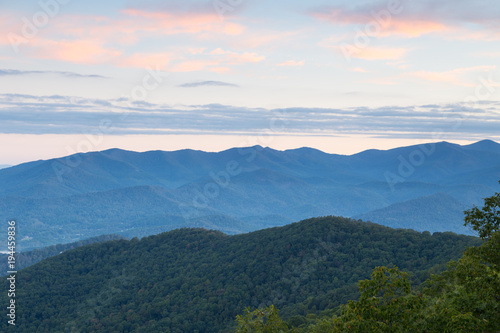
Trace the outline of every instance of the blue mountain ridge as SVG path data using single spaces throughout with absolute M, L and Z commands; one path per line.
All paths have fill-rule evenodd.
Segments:
M 0 208 L 6 218 L 19 220 L 20 246 L 35 247 L 73 241 L 103 234 L 118 233 L 143 236 L 155 230 L 169 230 L 177 226 L 201 225 L 196 221 L 228 233 L 242 233 L 316 216 L 339 215 L 373 220 L 373 222 L 424 231 L 453 231 L 459 233 L 470 233 L 460 218 L 463 209 L 480 204 L 482 199 L 494 193 L 497 189 L 500 178 L 500 145 L 493 141 L 486 140 L 463 146 L 446 142 L 430 143 L 386 150 L 369 150 L 349 156 L 325 153 L 310 147 L 280 151 L 259 146 L 231 149 L 216 153 L 192 150 L 135 152 L 117 149 L 73 155 L 62 158 L 27 163 L 0 170 Z M 432 215 L 439 207 L 439 214 Z

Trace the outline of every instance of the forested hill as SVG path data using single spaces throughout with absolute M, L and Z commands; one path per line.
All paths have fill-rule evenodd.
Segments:
M 337 217 L 323 217 L 311 219 L 285 226 L 232 236 L 228 236 L 220 232 L 201 229 L 181 229 L 141 239 L 117 240 L 75 248 L 22 270 L 17 275 L 16 296 L 17 312 L 16 329 L 21 332 L 228 332 L 234 329 L 236 315 L 241 313 L 245 307 L 259 307 L 273 304 L 281 309 L 281 315 L 286 319 L 334 308 L 350 299 L 357 299 L 357 280 L 368 278 L 374 266 L 396 266 L 413 274 L 413 283 L 419 283 L 428 277 L 430 272 L 441 271 L 449 260 L 459 258 L 466 247 L 481 244 L 478 238 L 450 233 L 421 233 L 410 230 L 394 229 L 374 224 Z M 6 304 L 6 293 L 1 293 L 1 303 Z M 6 330 L 7 320 L 0 325 Z M 4 291 L 8 289 L 4 278 Z

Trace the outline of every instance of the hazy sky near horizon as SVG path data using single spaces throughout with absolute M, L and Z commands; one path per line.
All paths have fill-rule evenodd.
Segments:
M 0 1 L 0 164 L 14 164 L 36 159 L 63 156 L 77 151 L 102 150 L 113 147 L 136 150 L 194 148 L 214 151 L 236 146 L 259 144 L 281 149 L 309 146 L 329 152 L 348 154 L 371 148 L 387 148 L 430 141 L 446 141 L 465 143 L 486 139 L 500 141 L 500 2 L 492 0 L 468 1 L 463 0 L 375 1 L 220 0 L 158 1 L 111 0 L 105 1 L 46 0 Z

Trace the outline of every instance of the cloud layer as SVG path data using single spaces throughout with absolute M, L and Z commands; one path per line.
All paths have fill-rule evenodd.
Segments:
M 269 132 L 275 135 L 345 135 L 360 134 L 381 137 L 409 137 L 438 138 L 444 134 L 448 138 L 478 137 L 483 136 L 496 137 L 500 126 L 500 102 L 482 102 L 475 105 L 426 105 L 411 107 L 355 108 L 341 109 L 307 108 L 262 109 L 238 107 L 214 104 L 173 107 L 168 105 L 134 102 L 123 99 L 117 100 L 93 100 L 61 96 L 0 95 L 0 133 L 33 134 L 73 134 L 94 133 L 100 130 L 103 123 L 107 124 L 106 134 L 115 135 L 138 134 L 256 134 Z
M 396 35 L 408 37 L 417 37 L 427 34 L 446 33 L 459 30 L 463 28 L 470 28 L 471 25 L 490 32 L 500 39 L 498 16 L 500 16 L 500 8 L 495 0 L 480 0 L 476 1 L 458 0 L 430 0 L 408 1 L 397 0 L 395 1 L 376 1 L 361 3 L 348 3 L 332 6 L 321 6 L 309 12 L 314 17 L 338 25 L 369 25 L 369 31 L 378 36 L 385 36 Z
M 231 87 L 238 87 L 238 85 L 230 83 L 218 81 L 201 81 L 197 82 L 187 83 L 179 85 L 179 87 L 188 88 L 195 88 L 205 86 L 212 86 Z
M 500 79 L 498 57 L 500 53 L 500 2 L 491 0 L 394 0 L 289 1 L 285 3 L 269 1 L 222 1 L 232 7 L 220 13 L 211 1 L 111 0 L 99 3 L 92 1 L 63 4 L 53 16 L 45 13 L 41 2 L 5 2 L 0 15 L 0 82 L 2 96 L 0 108 L 0 130 L 5 133 L 74 133 L 91 130 L 99 119 L 112 119 L 117 133 L 217 132 L 256 133 L 268 128 L 276 109 L 281 107 L 287 123 L 283 130 L 293 133 L 365 133 L 404 135 L 430 135 L 435 124 L 448 129 L 444 116 L 450 114 L 442 104 L 433 113 L 419 107 L 391 108 L 392 117 L 374 116 L 382 105 L 417 105 L 435 103 L 457 103 L 472 97 L 477 100 L 500 100 Z M 492 124 L 497 126 L 496 104 L 490 110 L 473 112 L 460 129 L 478 136 Z M 125 94 L 140 97 L 142 102 L 116 99 Z M 462 110 L 459 104 L 454 104 L 454 116 Z M 367 105 L 369 110 L 353 106 Z
M 99 75 L 92 74 L 88 75 L 71 72 L 57 71 L 38 71 L 20 70 L 4 69 L 0 69 L 0 76 L 10 76 L 33 75 L 57 75 L 69 78 L 95 78 L 102 79 L 107 77 Z

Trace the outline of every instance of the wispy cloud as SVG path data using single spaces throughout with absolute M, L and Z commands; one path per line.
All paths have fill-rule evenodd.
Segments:
M 107 77 L 99 75 L 91 74 L 81 74 L 73 72 L 55 71 L 38 71 L 20 70 L 4 69 L 0 69 L 0 76 L 10 76 L 33 75 L 58 75 L 70 78 L 93 78 L 106 79 Z
M 155 32 L 161 34 L 179 34 L 184 33 L 193 34 L 203 32 L 207 32 L 218 33 L 228 35 L 237 35 L 242 33 L 244 27 L 238 24 L 230 22 L 222 22 L 215 11 L 201 12 L 192 11 L 183 13 L 168 11 L 159 12 L 157 11 L 150 11 L 139 9 L 127 9 L 122 11 L 124 15 L 134 18 L 134 20 L 141 22 L 141 25 L 136 25 L 138 29 L 144 31 Z
M 359 67 L 354 67 L 356 68 L 351 68 L 350 71 L 361 73 L 368 73 L 371 72 L 363 68 Z
M 247 52 L 239 53 L 234 51 L 218 48 L 208 52 L 200 52 L 192 56 L 191 59 L 179 59 L 167 69 L 173 72 L 186 72 L 206 70 L 214 72 L 225 72 L 230 70 L 230 67 L 246 64 L 258 63 L 264 61 L 266 57 L 253 52 Z
M 354 58 L 372 61 L 381 60 L 399 60 L 403 59 L 410 50 L 409 49 L 393 47 L 365 47 L 359 48 L 354 45 L 342 44 L 343 45 L 331 46 L 327 46 L 336 51 L 340 55 L 349 58 Z
M 108 63 L 122 56 L 123 52 L 113 47 L 109 47 L 102 41 L 98 39 L 64 40 L 52 40 L 39 38 L 34 41 L 30 52 L 34 58 L 47 59 L 82 64 L 97 64 Z
M 357 58 L 368 60 L 397 60 L 401 58 L 406 55 L 409 50 L 403 48 L 381 47 L 365 47 L 367 48 L 362 48 L 352 53 L 352 57 Z
M 487 58 L 500 58 L 500 51 L 496 51 L 498 52 L 480 52 L 474 53 L 475 56 Z
M 186 84 L 179 85 L 179 87 L 188 88 L 193 88 L 205 86 L 214 86 L 233 87 L 239 87 L 238 85 L 230 83 L 218 81 L 199 81 L 201 82 L 184 83 Z
M 371 34 L 381 37 L 395 35 L 410 37 L 418 37 L 425 34 L 446 31 L 450 29 L 446 24 L 423 18 L 402 18 L 395 15 L 391 15 L 380 18 L 376 15 L 377 11 L 364 9 L 363 8 L 349 9 L 342 7 L 327 8 L 311 12 L 312 16 L 324 21 L 334 24 L 347 25 L 366 25 L 370 24 L 377 27 Z M 387 9 L 383 12 L 387 13 Z
M 304 65 L 304 61 L 301 61 L 290 60 L 283 62 L 277 65 L 280 66 L 286 66 L 291 67 L 302 66 Z
M 47 59 L 82 64 L 112 64 L 122 67 L 142 67 L 146 64 L 150 66 L 151 62 L 164 63 L 172 58 L 164 55 L 171 55 L 173 47 L 169 47 L 159 52 L 129 52 L 140 42 L 169 38 L 174 38 L 179 35 L 185 36 L 187 40 L 194 41 L 207 40 L 211 38 L 241 35 L 245 29 L 244 25 L 226 20 L 221 20 L 213 8 L 201 10 L 181 11 L 170 6 L 159 11 L 131 7 L 121 10 L 114 16 L 93 16 L 82 14 L 74 14 L 62 15 L 45 27 L 43 33 L 23 44 L 23 49 L 32 59 Z M 15 28 L 9 20 L 8 24 L 0 20 L 0 45 L 8 45 L 12 42 L 6 37 L 13 31 L 22 31 L 22 26 Z M 177 54 L 177 58 L 182 58 L 185 54 Z M 9 16 L 9 13 L 3 13 L 0 17 Z M 193 47 L 186 47 L 187 55 L 189 51 Z
M 404 1 L 400 2 L 374 1 L 361 4 L 345 4 L 333 6 L 324 6 L 313 9 L 309 12 L 311 16 L 323 21 L 329 22 L 336 25 L 363 25 L 374 24 L 379 26 L 374 33 L 379 37 L 395 35 L 410 37 L 418 37 L 426 34 L 451 33 L 477 28 L 490 31 L 499 37 L 498 30 L 500 26 L 498 19 L 500 15 L 500 9 L 497 2 L 493 0 L 480 0 L 472 2 L 465 0 L 444 0 L 440 1 L 430 0 L 421 0 L 417 1 Z M 390 10 L 393 5 L 396 10 Z
M 482 102 L 478 108 L 472 109 L 462 104 L 401 107 L 361 108 L 330 109 L 326 108 L 296 108 L 274 109 L 250 108 L 213 104 L 175 106 L 119 100 L 94 100 L 62 96 L 0 95 L 0 133 L 35 134 L 78 134 L 94 132 L 104 119 L 112 126 L 107 134 L 120 135 L 143 134 L 259 134 L 272 123 L 284 129 L 275 135 L 330 135 L 334 133 L 341 135 L 357 134 L 370 135 L 387 135 L 387 133 L 405 137 L 425 136 L 432 138 L 432 134 L 444 132 L 449 137 L 468 135 L 497 135 L 500 124 L 500 102 Z
M 117 66 L 122 67 L 149 68 L 158 68 L 164 70 L 168 69 L 168 65 L 177 57 L 171 52 L 166 52 L 164 53 L 136 53 L 132 55 L 125 57 L 117 59 L 114 62 Z
M 427 71 L 420 71 L 407 74 L 415 77 L 423 79 L 429 81 L 446 83 L 454 85 L 464 86 L 469 87 L 473 87 L 477 86 L 477 79 L 478 73 L 490 73 L 496 70 L 497 66 L 473 66 L 475 67 L 459 68 L 448 71 L 439 72 Z M 500 84 L 496 83 L 499 87 Z

